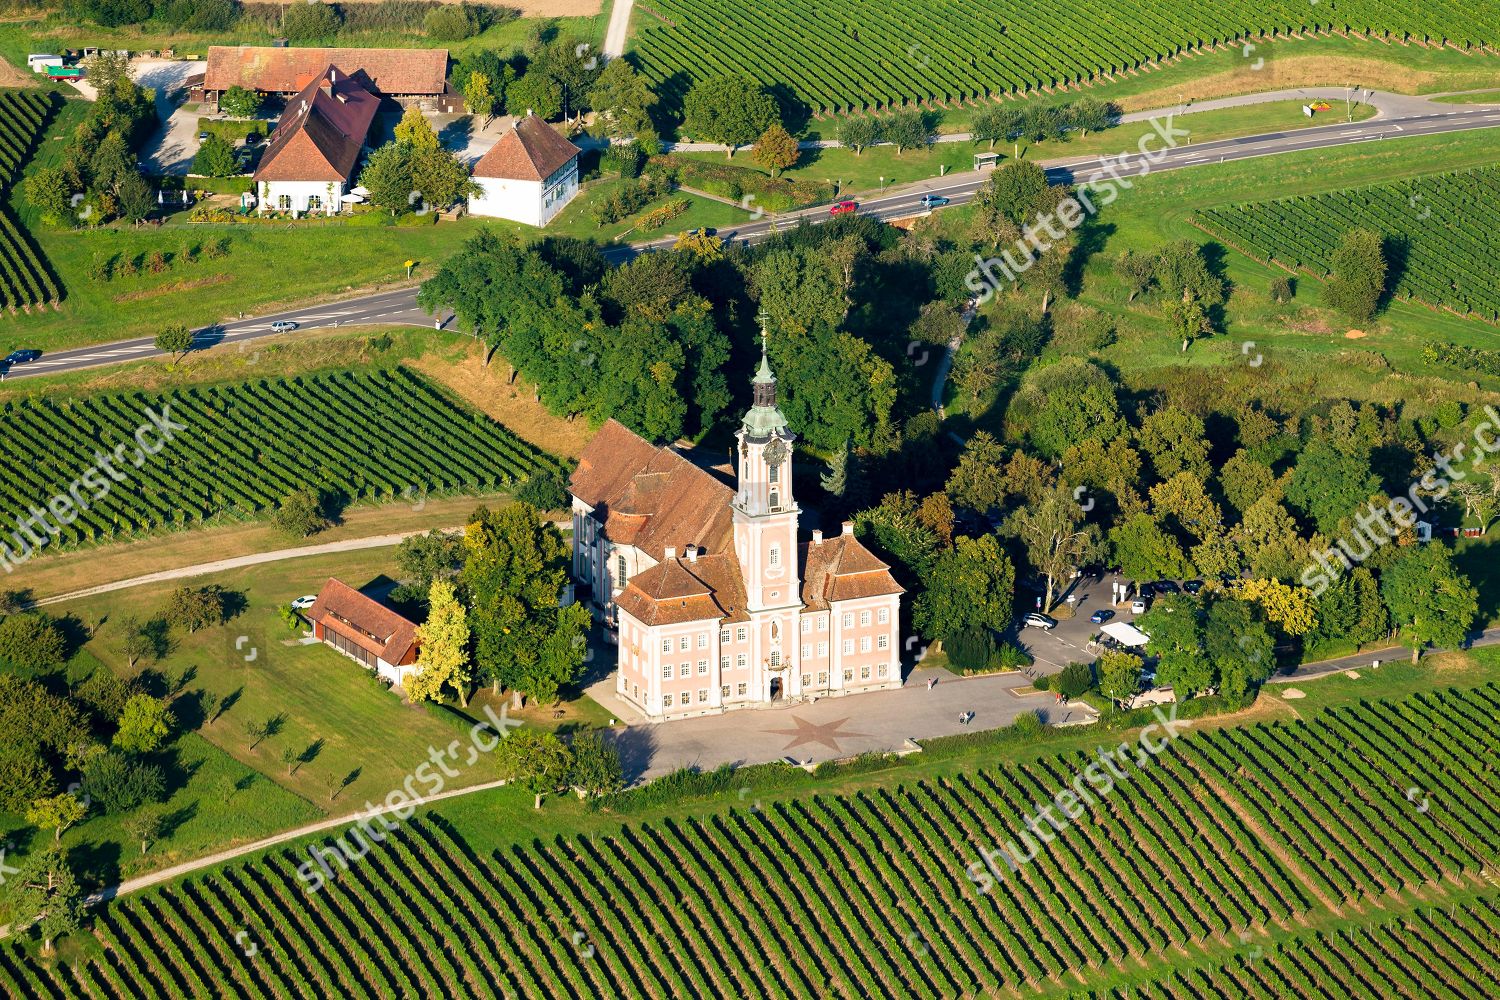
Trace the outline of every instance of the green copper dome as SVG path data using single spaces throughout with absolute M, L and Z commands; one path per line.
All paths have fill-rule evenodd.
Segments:
M 749 436 L 756 438 L 765 438 L 787 430 L 787 421 L 777 405 L 776 396 L 776 380 L 769 364 L 763 344 L 762 358 L 753 385 L 753 405 L 743 418 L 742 427 Z

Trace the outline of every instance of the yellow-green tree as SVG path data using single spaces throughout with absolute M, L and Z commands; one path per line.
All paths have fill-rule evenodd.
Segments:
M 488 120 L 493 113 L 495 101 L 495 94 L 488 74 L 476 71 L 470 75 L 463 89 L 465 107 L 471 114 L 482 115 Z
M 70 792 L 54 796 L 35 800 L 28 809 L 26 815 L 27 821 L 42 829 L 51 829 L 54 833 L 54 840 L 59 841 L 63 831 L 83 818 L 88 808 Z
M 414 150 L 435 150 L 439 148 L 439 141 L 436 133 L 419 108 L 415 104 L 407 107 L 400 121 L 394 129 L 394 137 L 396 142 L 406 145 Z
M 1239 595 L 1241 599 L 1258 604 L 1268 619 L 1281 627 L 1288 635 L 1295 636 L 1303 635 L 1317 626 L 1317 619 L 1312 592 L 1308 588 L 1290 586 L 1275 579 L 1251 579 L 1241 585 Z
M 408 682 L 407 693 L 413 701 L 436 700 L 447 690 L 451 690 L 466 707 L 472 679 L 468 649 L 470 634 L 466 610 L 457 598 L 454 585 L 449 580 L 434 580 L 429 589 L 429 612 L 426 622 L 417 628 L 419 672 Z

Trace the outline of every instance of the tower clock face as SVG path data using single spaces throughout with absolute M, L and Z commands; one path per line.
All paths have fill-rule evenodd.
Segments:
M 779 439 L 773 439 L 766 447 L 764 451 L 764 458 L 769 467 L 777 467 L 781 465 L 787 456 L 787 451 L 785 443 Z

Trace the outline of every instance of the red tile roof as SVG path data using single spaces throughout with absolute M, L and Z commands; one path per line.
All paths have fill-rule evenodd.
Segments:
M 834 602 L 903 593 L 903 589 L 889 573 L 889 566 L 881 561 L 850 533 L 801 547 L 801 560 L 803 576 L 802 598 L 805 605 L 814 610 L 825 610 Z
M 335 578 L 330 578 L 307 613 L 309 620 L 335 632 L 388 663 L 397 666 L 415 661 L 416 624 Z
M 473 175 L 480 178 L 544 181 L 579 154 L 581 150 L 534 114 L 527 114 L 474 164 Z
M 310 48 L 283 48 L 264 46 L 209 46 L 204 86 L 207 91 L 224 91 L 235 85 L 268 93 L 294 93 L 300 91 L 331 62 L 365 73 L 376 93 L 389 96 L 435 96 L 444 92 L 449 52 L 445 49 Z
M 700 555 L 695 559 L 682 556 L 662 562 L 630 579 L 617 601 L 617 606 L 647 626 L 711 619 L 721 622 L 741 622 L 749 620 L 745 607 L 747 600 L 740 564 L 733 553 Z
M 732 544 L 732 518 L 729 506 L 735 491 L 670 448 L 653 446 L 614 420 L 608 420 L 585 449 L 569 483 L 572 494 L 594 509 L 607 537 L 619 543 L 633 545 L 661 562 L 668 545 L 682 551 L 693 544 L 713 554 L 729 551 Z
M 351 178 L 380 101 L 357 80 L 334 66 L 328 66 L 289 101 L 254 175 L 254 181 L 343 181 Z

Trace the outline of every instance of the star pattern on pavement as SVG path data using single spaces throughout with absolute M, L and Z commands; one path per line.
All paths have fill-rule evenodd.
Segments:
M 783 750 L 789 751 L 805 744 L 817 743 L 835 752 L 840 752 L 839 739 L 868 737 L 869 734 L 840 731 L 843 724 L 848 721 L 848 717 L 821 724 L 816 724 L 796 716 L 791 717 L 796 728 L 763 731 L 772 734 L 793 737 Z

